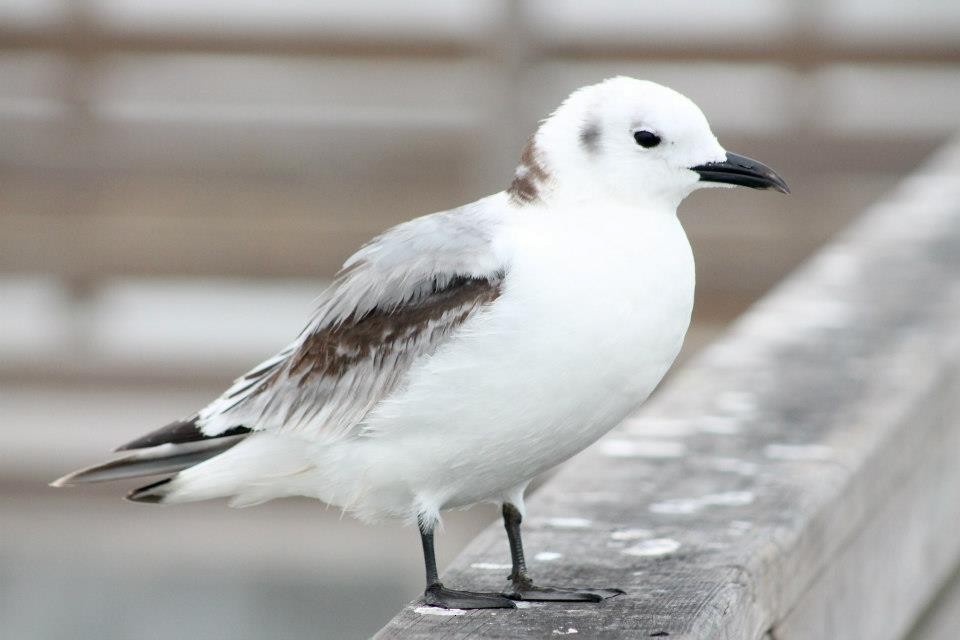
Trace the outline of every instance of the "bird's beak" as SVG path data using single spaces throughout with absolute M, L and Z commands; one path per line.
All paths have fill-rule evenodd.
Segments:
M 773 189 L 782 193 L 790 193 L 789 187 L 779 175 L 769 167 L 753 159 L 733 153 L 727 152 L 725 161 L 708 163 L 690 168 L 700 175 L 700 181 L 707 182 L 721 183 L 744 186 L 756 189 Z

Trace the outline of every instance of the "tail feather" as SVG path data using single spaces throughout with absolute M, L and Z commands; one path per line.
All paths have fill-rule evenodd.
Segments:
M 59 487 L 87 483 L 111 481 L 122 479 L 165 474 L 177 472 L 197 464 L 217 455 L 237 444 L 246 435 L 235 435 L 203 441 L 180 444 L 163 444 L 144 449 L 135 450 L 129 454 L 111 461 L 72 472 L 52 482 L 50 486 Z
M 133 490 L 126 497 L 127 500 L 144 503 L 157 504 L 162 502 L 166 492 L 160 488 L 170 484 L 173 478 L 170 477 Z

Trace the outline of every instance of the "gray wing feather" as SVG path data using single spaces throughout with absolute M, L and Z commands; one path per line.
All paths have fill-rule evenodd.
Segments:
M 375 238 L 347 260 L 329 288 L 321 295 L 316 313 L 297 339 L 276 355 L 234 382 L 233 386 L 199 413 L 198 423 L 205 434 L 212 435 L 239 424 L 254 429 L 292 430 L 310 433 L 311 437 L 328 442 L 348 436 L 380 400 L 399 386 L 415 360 L 433 352 L 471 316 L 498 297 L 506 266 L 494 247 L 494 235 L 501 211 L 488 198 L 460 209 L 425 216 L 400 225 Z

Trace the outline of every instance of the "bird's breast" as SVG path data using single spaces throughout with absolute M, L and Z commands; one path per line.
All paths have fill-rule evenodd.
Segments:
M 553 224 L 535 233 L 521 228 L 515 238 L 518 245 L 509 277 L 507 294 L 513 296 L 513 303 L 526 309 L 524 316 L 538 320 L 537 331 L 550 336 L 557 344 L 574 343 L 585 348 L 590 358 L 613 357 L 615 364 L 626 357 L 633 364 L 672 362 L 688 327 L 693 301 L 695 277 L 693 256 L 686 235 L 676 216 L 671 213 L 643 214 L 631 210 L 620 216 L 605 216 L 591 224 Z
M 497 349 L 502 364 L 499 397 L 507 396 L 530 417 L 527 438 L 535 434 L 543 446 L 543 463 L 547 466 L 576 453 L 621 421 L 647 398 L 671 366 L 681 347 L 691 316 L 695 281 L 693 256 L 685 234 L 675 215 L 663 215 L 655 220 L 605 219 L 592 225 L 552 225 L 535 233 L 524 228 L 516 237 L 518 244 L 499 309 L 493 311 L 490 326 L 502 341 Z

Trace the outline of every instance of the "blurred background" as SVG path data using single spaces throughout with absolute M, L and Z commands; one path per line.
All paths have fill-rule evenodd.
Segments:
M 311 502 L 292 500 L 236 512 L 217 502 L 165 509 L 123 503 L 117 484 L 53 491 L 45 483 L 73 468 L 98 461 L 115 445 L 197 409 L 251 365 L 271 354 L 300 330 L 316 296 L 344 258 L 374 233 L 410 217 L 467 202 L 507 186 L 527 134 L 572 89 L 618 73 L 656 80 L 686 93 L 703 108 L 725 147 L 766 161 L 789 180 L 792 197 L 738 191 L 694 194 L 680 210 L 698 259 L 698 306 L 685 357 L 703 345 L 742 310 L 927 156 L 960 125 L 960 4 L 953 0 L 731 0 L 727 2 L 519 0 L 320 2 L 173 0 L 0 0 L 0 636 L 7 638 L 359 638 L 369 636 L 423 587 L 416 532 L 397 526 L 365 527 Z M 479 508 L 450 515 L 439 542 L 443 562 L 496 514 Z

